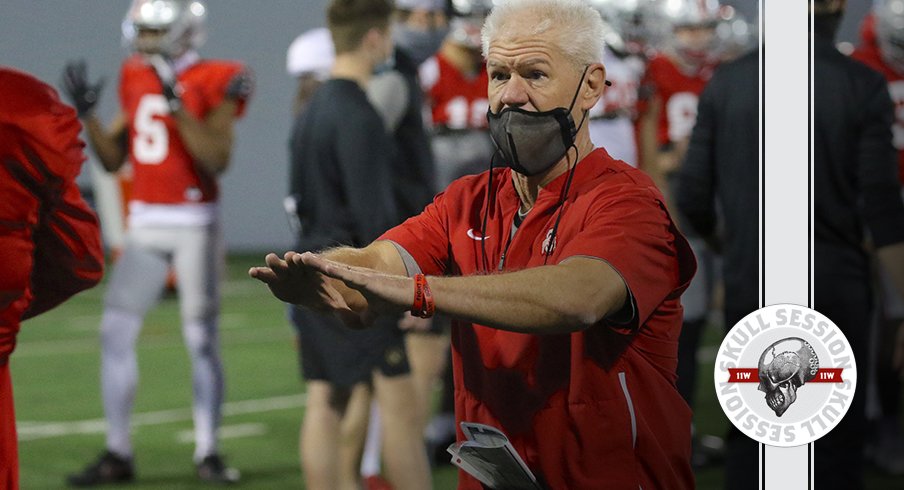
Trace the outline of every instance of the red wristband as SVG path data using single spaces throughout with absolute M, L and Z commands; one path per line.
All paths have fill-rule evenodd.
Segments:
M 432 317 L 435 311 L 435 305 L 431 290 L 427 282 L 424 274 L 417 274 L 414 278 L 414 299 L 411 311 L 412 315 L 422 318 L 428 318 Z

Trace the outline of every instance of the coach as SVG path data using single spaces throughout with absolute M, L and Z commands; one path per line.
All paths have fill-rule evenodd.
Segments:
M 599 62 L 604 29 L 599 14 L 582 0 L 511 0 L 498 3 L 483 27 L 483 49 L 489 73 L 489 124 L 498 149 L 489 172 L 456 180 L 419 215 L 394 228 L 363 249 L 343 247 L 315 253 L 268 254 L 265 267 L 253 267 L 248 274 L 266 283 L 277 299 L 342 316 L 349 324 L 364 325 L 375 315 L 408 311 L 423 317 L 439 311 L 456 319 L 452 334 L 456 420 L 491 424 L 506 433 L 528 466 L 550 488 L 586 489 L 693 488 L 694 482 L 690 464 L 690 411 L 675 387 L 678 339 L 682 316 L 680 295 L 695 272 L 694 257 L 664 208 L 663 197 L 646 175 L 592 146 L 585 121 L 587 112 L 599 100 L 605 85 L 605 67 Z M 480 483 L 462 472 L 459 489 L 480 489 Z

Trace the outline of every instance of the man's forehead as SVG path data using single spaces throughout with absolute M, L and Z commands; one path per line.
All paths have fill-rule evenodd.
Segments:
M 541 64 L 550 65 L 555 64 L 555 60 L 563 58 L 565 53 L 552 41 L 552 37 L 545 33 L 526 36 L 502 37 L 490 41 L 487 54 L 487 65 L 491 67 L 505 65 L 529 66 Z
M 547 55 L 539 53 L 526 53 L 518 55 L 508 55 L 497 53 L 490 51 L 487 62 L 488 68 L 499 68 L 512 66 L 519 67 L 529 67 L 541 65 L 550 65 L 552 61 L 551 57 Z

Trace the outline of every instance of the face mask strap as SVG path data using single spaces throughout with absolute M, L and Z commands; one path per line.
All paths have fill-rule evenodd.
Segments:
M 490 272 L 488 256 L 486 250 L 486 235 L 488 215 L 489 215 L 491 202 L 495 200 L 495 193 L 492 186 L 493 178 L 493 171 L 495 162 L 497 155 L 501 155 L 501 150 L 497 148 L 491 157 L 490 168 L 488 174 L 488 180 L 485 199 L 486 199 L 484 214 L 481 229 L 481 239 L 482 263 L 485 274 Z
M 580 91 L 581 86 L 588 70 L 590 65 L 586 65 L 582 73 L 581 78 L 578 85 L 568 109 L 569 115 L 576 101 L 578 95 Z

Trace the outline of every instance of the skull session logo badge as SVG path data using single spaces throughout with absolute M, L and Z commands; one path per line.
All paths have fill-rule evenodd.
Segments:
M 834 428 L 850 407 L 856 384 L 856 366 L 852 350 L 842 332 L 825 316 L 814 310 L 797 305 L 781 304 L 763 308 L 748 315 L 730 330 L 720 346 L 715 365 L 714 382 L 720 404 L 731 422 L 748 436 L 764 444 L 785 447 L 796 446 L 813 442 Z

